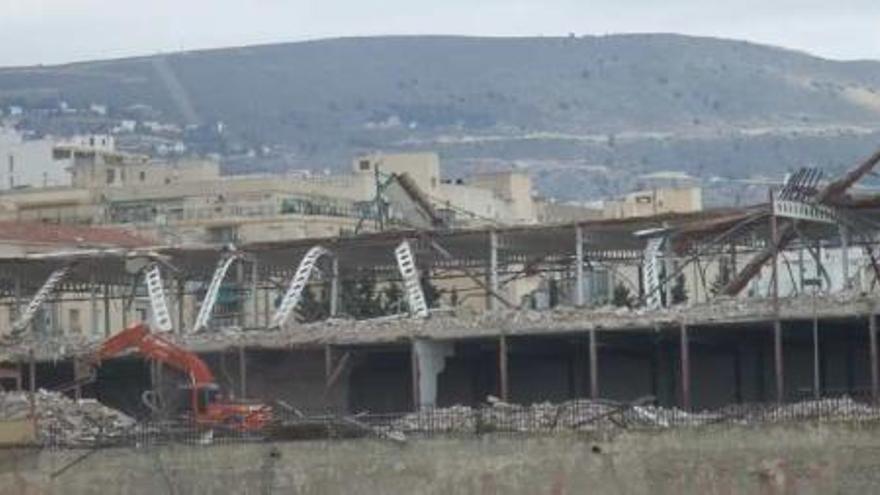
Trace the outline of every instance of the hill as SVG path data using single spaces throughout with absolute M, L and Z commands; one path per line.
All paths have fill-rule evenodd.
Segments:
M 735 177 L 774 174 L 807 163 L 837 170 L 880 143 L 880 62 L 844 62 L 821 59 L 807 54 L 737 41 L 655 34 L 557 38 L 476 38 L 433 36 L 352 38 L 181 53 L 46 67 L 0 69 L 0 105 L 48 106 L 60 100 L 78 108 L 97 102 L 107 105 L 111 115 L 144 117 L 187 125 L 224 123 L 226 131 L 218 150 L 230 155 L 229 168 L 343 167 L 356 152 L 373 149 L 434 149 L 440 151 L 454 174 L 517 164 L 531 169 L 546 193 L 564 198 L 605 193 L 629 186 L 635 173 L 669 168 L 680 169 L 705 177 L 720 175 Z M 246 159 L 231 157 L 244 149 L 267 149 L 266 156 Z

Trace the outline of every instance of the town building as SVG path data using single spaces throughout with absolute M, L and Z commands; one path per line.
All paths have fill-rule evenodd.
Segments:
M 454 182 L 442 181 L 439 158 L 435 153 L 373 154 L 355 158 L 352 173 L 333 175 L 304 173 L 288 174 L 223 175 L 216 161 L 196 158 L 158 159 L 116 151 L 111 140 L 91 137 L 53 147 L 54 165 L 68 175 L 65 186 L 20 188 L 0 194 L 0 219 L 123 226 L 170 244 L 274 241 L 310 237 L 330 237 L 386 228 L 415 226 L 406 210 L 414 204 L 423 210 L 431 210 L 448 227 L 527 224 L 538 221 L 528 176 L 515 173 L 498 174 Z M 397 187 L 397 181 L 406 181 L 406 188 Z

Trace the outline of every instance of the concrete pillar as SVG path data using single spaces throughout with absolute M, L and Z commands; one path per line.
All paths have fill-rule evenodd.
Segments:
M 14 316 L 13 321 L 17 320 L 21 316 L 22 294 L 21 275 L 17 272 L 14 279 Z
M 271 305 L 270 301 L 271 297 L 271 290 L 267 288 L 264 288 L 263 293 L 263 325 L 268 326 L 270 321 L 270 309 Z
M 773 305 L 774 355 L 776 397 L 777 403 L 782 403 L 784 399 L 784 383 L 783 360 L 782 337 L 782 325 L 780 320 L 778 262 L 778 253 L 779 239 L 777 218 L 775 214 L 771 214 L 770 219 L 770 235 L 773 248 L 772 265 L 772 297 Z M 769 201 L 772 206 L 775 202 L 773 189 L 769 191 Z
M 490 292 L 487 296 L 487 308 L 491 311 L 497 309 L 498 305 L 496 295 L 499 289 L 498 264 L 498 235 L 496 231 L 492 230 L 489 234 L 490 247 L 488 272 L 487 276 L 488 280 L 488 287 Z
M 340 282 L 339 275 L 339 263 L 337 258 L 334 255 L 331 262 L 331 272 L 330 303 L 330 317 L 336 317 L 339 313 Z
M 104 327 L 104 338 L 109 337 L 113 333 L 111 318 L 111 301 L 110 284 L 104 284 L 103 305 Z
M 450 342 L 440 342 L 422 339 L 415 339 L 412 344 L 414 391 L 414 397 L 417 409 L 433 408 L 437 406 L 438 383 L 438 376 L 445 368 L 445 360 L 454 354 L 454 344 Z
M 177 298 L 176 296 L 177 303 L 177 332 L 182 334 L 186 332 L 187 325 L 185 319 L 185 287 L 186 283 L 183 278 L 177 278 Z
M 247 324 L 247 303 L 244 298 L 246 281 L 245 276 L 244 264 L 241 262 L 234 264 L 236 271 L 236 299 L 239 307 L 237 318 L 237 322 L 240 328 L 246 328 Z
M 783 347 L 782 324 L 778 317 L 774 319 L 773 326 L 774 362 L 776 397 L 777 402 L 781 404 L 784 400 L 784 386 Z
M 588 341 L 589 351 L 590 381 L 590 398 L 595 399 L 599 398 L 598 360 L 597 345 L 597 339 L 596 330 L 591 328 L 588 333 L 589 343 Z
M 743 358 L 742 353 L 743 355 L 741 344 L 737 343 L 733 352 L 734 364 L 734 372 L 735 388 L 734 390 L 736 403 L 741 404 L 743 401 L 743 369 L 742 364 Z
M 325 373 L 325 388 L 329 388 L 330 384 L 330 379 L 332 375 L 333 371 L 333 350 L 331 345 L 327 344 L 324 347 Z
M 499 375 L 499 395 L 502 401 L 509 401 L 509 387 L 508 364 L 508 345 L 506 337 L 502 335 L 499 339 L 498 357 Z
M 243 345 L 239 345 L 238 350 L 239 379 L 239 393 L 241 398 L 247 397 L 247 363 L 246 350 Z
M 101 333 L 100 331 L 98 305 L 97 301 L 98 293 L 98 286 L 95 274 L 95 267 L 92 267 L 89 286 L 90 288 L 90 312 L 91 336 L 97 336 Z
M 586 386 L 588 359 L 588 345 L 582 339 L 578 339 L 571 347 L 573 352 L 571 359 L 572 381 L 571 385 L 572 398 L 578 398 L 585 397 L 587 393 Z
M 869 344 L 870 364 L 871 368 L 870 372 L 871 382 L 871 395 L 873 403 L 876 404 L 880 401 L 880 371 L 878 371 L 878 354 L 877 331 L 877 318 L 873 310 L 869 315 Z
M 851 288 L 849 272 L 849 233 L 847 227 L 844 225 L 839 225 L 839 232 L 841 244 L 841 265 L 842 283 L 841 285 L 842 289 L 847 290 Z
M 685 323 L 680 323 L 680 367 L 681 389 L 682 390 L 680 407 L 684 410 L 691 410 L 691 382 L 688 328 Z
M 37 389 L 36 380 L 36 362 L 34 350 L 30 348 L 28 356 L 29 360 L 28 364 L 29 368 L 29 392 L 30 414 L 31 418 L 36 418 L 36 411 L 35 394 Z
M 251 310 L 252 314 L 250 319 L 250 323 L 252 327 L 256 328 L 260 326 L 259 315 L 258 292 L 259 288 L 259 268 L 257 260 L 255 258 L 251 264 L 251 279 L 250 302 Z
M 575 305 L 578 307 L 583 307 L 585 303 L 584 278 L 584 242 L 583 227 L 579 225 L 576 228 L 575 262 L 576 276 Z

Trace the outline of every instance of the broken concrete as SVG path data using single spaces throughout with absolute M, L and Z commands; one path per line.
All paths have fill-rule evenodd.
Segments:
M 135 424 L 135 420 L 118 411 L 107 407 L 93 399 L 71 399 L 62 394 L 40 389 L 34 395 L 33 410 L 29 392 L 12 392 L 0 393 L 0 419 L 7 420 L 28 418 L 34 410 L 38 440 L 42 445 L 67 447 L 96 445 L 118 439 L 130 433 Z
M 229 328 L 189 335 L 170 334 L 173 340 L 196 352 L 213 352 L 239 346 L 251 348 L 280 349 L 298 347 L 319 347 L 325 345 L 364 345 L 409 342 L 415 339 L 444 340 L 497 337 L 501 335 L 558 335 L 583 333 L 592 329 L 607 332 L 621 332 L 678 326 L 683 322 L 690 326 L 707 328 L 720 325 L 754 325 L 769 324 L 774 318 L 773 302 L 769 299 L 719 298 L 710 304 L 682 305 L 656 311 L 613 307 L 585 308 L 560 307 L 546 311 L 524 310 L 502 310 L 484 313 L 476 313 L 462 309 L 446 314 L 436 314 L 426 320 L 403 318 L 384 318 L 376 320 L 361 320 L 331 319 L 311 324 L 291 324 L 280 330 Z M 780 300 L 780 319 L 785 320 L 808 320 L 815 316 L 821 319 L 841 319 L 864 318 L 873 313 L 878 302 L 873 295 L 858 293 L 839 293 L 816 299 L 809 297 L 784 298 Z M 1 358 L 12 361 L 26 361 L 29 350 L 33 349 L 37 359 L 43 361 L 59 360 L 87 354 L 94 350 L 103 337 L 78 335 L 74 336 L 33 336 L 3 345 Z

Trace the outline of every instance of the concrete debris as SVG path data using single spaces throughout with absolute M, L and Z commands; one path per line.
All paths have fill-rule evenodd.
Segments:
M 880 419 L 880 408 L 874 407 L 869 404 L 858 402 L 849 397 L 844 396 L 839 398 L 829 398 L 817 400 L 809 400 L 770 408 L 764 411 L 749 411 L 741 416 L 745 422 L 781 422 L 816 419 L 842 420 L 851 419 Z
M 689 305 L 685 304 L 657 310 L 608 306 L 589 308 L 558 307 L 550 310 L 510 309 L 479 313 L 465 308 L 456 308 L 449 314 L 434 313 L 425 321 L 398 317 L 367 320 L 332 319 L 308 324 L 291 323 L 279 330 L 250 330 L 228 327 L 191 334 L 175 332 L 166 336 L 194 352 L 220 351 L 235 346 L 279 349 L 300 346 L 318 346 L 326 344 L 360 344 L 400 342 L 416 338 L 446 339 L 549 334 L 582 333 L 591 328 L 606 331 L 678 327 L 682 321 L 693 325 L 710 325 L 714 322 L 741 323 L 771 321 L 774 314 L 772 300 L 764 298 L 717 298 L 710 303 Z M 0 358 L 13 362 L 25 362 L 31 350 L 39 361 L 59 360 L 91 353 L 100 343 L 104 336 L 78 335 L 31 335 L 26 338 L 3 343 L 0 347 Z M 845 317 L 870 313 L 875 299 L 860 293 L 844 292 L 824 296 L 816 301 L 810 297 L 783 298 L 780 302 L 780 314 L 783 319 L 811 318 L 814 310 L 822 318 Z
M 681 410 L 631 405 L 602 400 L 579 399 L 556 404 L 545 402 L 524 406 L 504 402 L 490 396 L 488 407 L 474 408 L 459 405 L 446 408 L 426 410 L 406 415 L 391 426 L 404 432 L 471 433 L 478 431 L 538 432 L 606 430 L 610 428 L 644 427 L 671 427 L 684 422 L 695 423 L 697 418 L 707 422 L 712 416 L 687 413 Z
M 487 407 L 474 408 L 458 405 L 447 408 L 430 409 L 406 415 L 392 424 L 390 428 L 407 433 L 467 433 L 501 431 L 512 432 L 608 431 L 617 429 L 636 428 L 660 429 L 717 424 L 747 425 L 810 420 L 860 420 L 880 418 L 880 409 L 846 398 L 802 402 L 780 406 L 764 407 L 755 405 L 739 406 L 713 412 L 689 412 L 676 408 L 628 404 L 604 400 L 579 399 L 556 404 L 545 402 L 524 406 L 506 403 L 490 396 Z
M 38 439 L 42 445 L 65 446 L 89 446 L 117 439 L 129 433 L 136 423 L 134 419 L 116 410 L 110 408 L 93 399 L 74 400 L 60 393 L 40 389 L 34 394 L 36 421 Z M 29 392 L 2 392 L 0 396 L 0 419 L 23 419 L 30 416 L 31 408 Z

